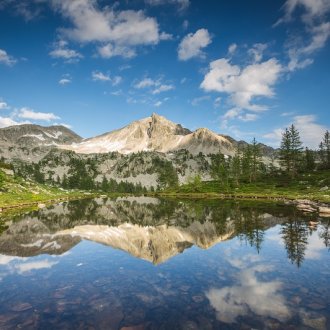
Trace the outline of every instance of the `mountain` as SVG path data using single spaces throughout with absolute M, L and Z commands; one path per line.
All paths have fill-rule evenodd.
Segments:
M 59 125 L 46 127 L 30 124 L 25 124 L 23 125 L 16 125 L 0 129 L 0 156 L 9 159 L 37 160 L 42 158 L 50 149 L 59 145 L 63 145 L 75 143 L 82 141 L 81 137 L 66 127 Z
M 185 149 L 192 154 L 197 154 L 201 152 L 205 154 L 216 153 L 220 151 L 224 154 L 228 155 L 232 155 L 234 151 L 233 143 L 228 139 L 213 132 L 205 128 L 200 128 L 193 132 L 183 127 L 179 124 L 174 123 L 162 116 L 153 113 L 152 116 L 134 122 L 120 129 L 92 138 L 84 140 L 78 143 L 68 144 L 59 146 L 59 148 L 73 151 L 84 154 L 99 153 L 118 152 L 124 154 L 143 151 L 153 151 L 167 153 L 183 149 Z
M 120 129 L 98 136 L 84 140 L 72 131 L 62 126 L 43 127 L 36 125 L 21 125 L 0 129 L 0 159 L 13 165 L 16 173 L 25 178 L 36 180 L 40 183 L 46 182 L 60 184 L 64 187 L 83 189 L 91 189 L 92 185 L 98 186 L 103 182 L 110 182 L 111 187 L 115 187 L 114 182 L 123 184 L 140 185 L 146 188 L 164 188 L 172 185 L 186 183 L 193 177 L 200 176 L 203 181 L 212 180 L 212 168 L 215 154 L 221 153 L 230 156 L 234 154 L 238 147 L 243 147 L 248 144 L 243 141 L 236 141 L 231 137 L 217 134 L 206 128 L 202 128 L 192 131 L 155 113 L 148 117 L 134 122 Z M 260 144 L 262 150 L 264 163 L 269 163 L 274 149 Z

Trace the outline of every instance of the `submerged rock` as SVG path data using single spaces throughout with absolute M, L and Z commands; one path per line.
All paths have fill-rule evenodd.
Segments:
M 32 305 L 28 303 L 19 303 L 17 304 L 11 308 L 12 311 L 17 312 L 28 311 L 26 310 L 32 309 Z

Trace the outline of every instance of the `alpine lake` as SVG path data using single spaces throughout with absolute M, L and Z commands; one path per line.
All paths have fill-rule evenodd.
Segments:
M 21 215 L 4 216 L 0 231 L 0 329 L 117 329 L 128 330 L 161 329 L 330 329 L 330 219 L 311 214 L 305 215 L 293 206 L 273 202 L 225 200 L 190 200 L 160 199 L 149 197 L 123 197 L 119 198 L 100 198 L 66 202 Z

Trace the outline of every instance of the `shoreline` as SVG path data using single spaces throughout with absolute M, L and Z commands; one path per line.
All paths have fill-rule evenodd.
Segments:
M 264 195 L 232 194 L 226 194 L 213 192 L 205 193 L 181 193 L 159 192 L 152 193 L 133 195 L 136 196 L 147 196 L 157 198 L 167 198 L 172 199 L 176 198 L 185 199 L 197 199 L 201 200 L 205 199 L 214 200 L 244 200 L 272 202 L 282 202 L 289 205 L 296 205 L 297 208 L 306 213 L 318 213 L 319 208 L 329 209 L 330 212 L 330 202 L 326 202 L 311 198 L 306 198 L 306 196 L 293 197 L 288 195 L 276 196 Z M 132 196 L 131 193 L 123 194 L 117 194 L 95 193 L 92 192 L 88 193 L 83 193 L 71 196 L 66 196 L 36 201 L 28 201 L 17 204 L 5 205 L 0 205 L 0 215 L 8 212 L 12 210 L 22 210 L 27 208 L 40 209 L 44 207 L 66 201 L 70 201 L 100 197 L 108 198 L 122 196 Z M 324 213 L 330 217 L 330 214 Z
M 44 208 L 38 206 L 44 205 L 44 206 L 56 204 L 60 202 L 69 201 L 79 200 L 81 199 L 94 198 L 98 196 L 97 194 L 92 194 L 90 195 L 83 195 L 67 196 L 58 198 L 54 198 L 36 201 L 28 201 L 17 204 L 5 205 L 0 205 L 0 214 L 11 210 L 22 209 L 36 206 L 39 209 Z

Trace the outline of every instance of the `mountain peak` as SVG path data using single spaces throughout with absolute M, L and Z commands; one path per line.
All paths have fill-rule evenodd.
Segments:
M 221 149 L 224 154 L 233 154 L 233 149 L 230 142 L 226 139 L 207 129 L 200 129 L 194 132 L 181 126 L 154 112 L 151 116 L 134 122 L 120 129 L 104 134 L 100 136 L 85 140 L 83 142 L 69 146 L 61 146 L 61 148 L 72 150 L 78 153 L 104 153 L 116 151 L 124 154 L 142 151 L 154 151 L 166 153 L 181 149 L 185 149 L 194 154 L 202 152 L 207 154 L 217 152 Z

